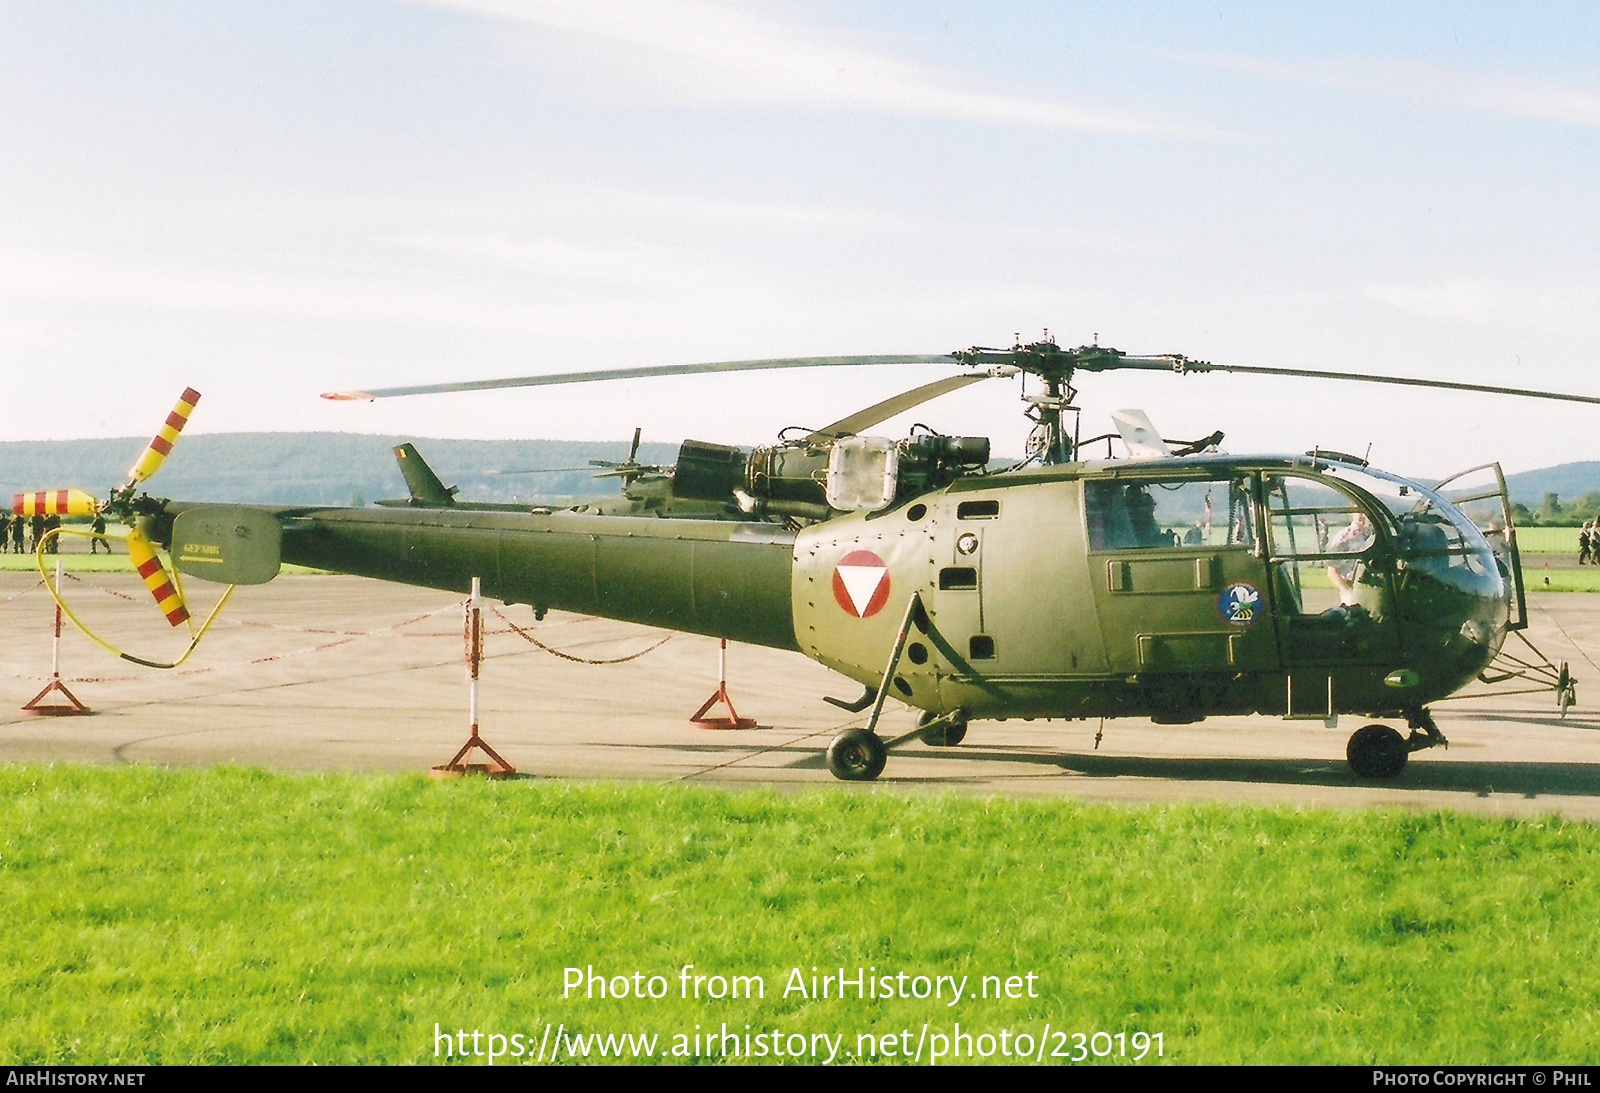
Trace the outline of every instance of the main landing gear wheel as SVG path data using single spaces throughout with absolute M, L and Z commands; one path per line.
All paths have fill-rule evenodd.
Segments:
M 827 761 L 830 772 L 840 780 L 861 781 L 873 781 L 880 775 L 886 765 L 887 749 L 882 740 L 874 734 L 861 729 L 849 729 L 840 733 L 830 744 L 827 751 Z
M 1347 745 L 1347 759 L 1354 773 L 1363 778 L 1379 779 L 1395 777 L 1405 768 L 1410 749 L 1406 740 L 1399 732 L 1385 725 L 1370 724 L 1353 733 Z
M 938 747 L 950 747 L 958 745 L 964 740 L 968 727 L 968 722 L 964 719 L 952 721 L 942 721 L 943 715 L 936 715 L 931 712 L 925 712 L 919 719 L 920 739 L 928 745 Z

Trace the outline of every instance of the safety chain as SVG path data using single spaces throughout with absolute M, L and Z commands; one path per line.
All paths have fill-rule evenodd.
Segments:
M 260 629 L 302 634 L 359 637 L 366 636 L 366 632 L 341 629 L 283 625 L 250 620 L 236 620 L 231 624 L 238 627 Z M 90 584 L 72 572 L 63 572 L 63 578 L 82 584 L 93 590 L 124 601 L 139 604 L 146 602 L 145 598 L 128 594 L 96 584 Z M 434 638 L 452 636 L 447 631 L 402 632 L 399 637 L 414 638 Z M 42 579 L 0 602 L 0 606 L 46 584 Z M 576 622 L 594 621 L 594 616 L 579 616 L 569 620 L 564 620 L 553 625 L 569 625 Z M 483 633 L 485 637 L 511 633 L 512 629 L 485 629 Z
M 593 659 L 580 657 L 553 648 L 516 624 L 491 605 L 489 610 L 513 631 L 525 640 L 542 650 L 562 659 L 581 664 L 594 665 L 607 665 L 625 663 L 639 658 L 659 648 L 673 638 L 673 634 L 667 634 L 652 645 L 638 652 L 629 655 L 611 659 Z
M 363 636 L 365 632 L 320 628 L 300 627 L 249 620 L 235 620 L 232 625 L 239 627 L 308 634 Z M 456 631 L 410 631 L 396 635 L 406 638 L 442 638 L 455 636 Z M 564 626 L 596 621 L 594 616 L 578 616 L 547 624 L 551 626 Z M 511 627 L 500 629 L 483 628 L 484 636 L 502 635 L 512 633 Z
M 99 585 L 89 585 L 94 589 L 110 596 L 130 602 L 139 603 L 144 602 L 143 598 L 130 595 Z M 87 585 L 80 577 L 71 572 L 63 572 L 63 578 Z
M 1542 604 L 1534 603 L 1567 639 L 1572 646 L 1587 663 L 1600 672 L 1600 664 L 1597 664 L 1564 627 L 1554 613 Z
M 172 674 L 183 676 L 195 676 L 263 665 L 336 648 L 363 639 L 392 633 L 400 637 L 441 637 L 449 635 L 438 632 L 401 632 L 404 628 L 456 609 L 459 603 L 422 614 L 371 631 L 353 631 L 297 627 L 241 620 L 240 626 L 300 633 L 335 635 L 336 640 L 322 642 L 292 651 L 220 665 L 181 669 Z M 631 662 L 657 649 L 675 637 L 669 633 L 643 650 L 617 658 L 585 658 L 553 648 L 508 618 L 497 608 L 490 606 L 489 610 L 505 625 L 505 629 L 484 629 L 483 636 L 514 633 L 547 653 L 570 662 L 589 665 L 607 665 Z M 134 682 L 149 678 L 143 675 L 83 676 L 68 678 L 65 682 L 87 684 Z M 64 577 L 115 597 L 141 603 L 139 598 L 97 585 L 90 585 L 71 573 L 64 573 Z M 0 601 L 2 606 L 46 584 L 42 579 Z M 33 673 L 0 673 L 0 678 L 37 679 L 46 677 Z M 553 623 L 558 626 L 595 621 L 593 616 L 581 616 Z
M 459 608 L 459 603 L 451 605 L 370 631 L 348 634 L 338 639 L 291 651 L 227 664 L 177 670 L 171 674 L 179 676 L 192 676 L 229 671 L 235 669 L 262 665 L 324 651 L 352 643 L 360 639 L 379 636 Z M 72 677 L 64 682 L 89 684 L 131 682 L 149 679 L 148 675 L 128 675 L 117 677 Z M 0 673 L 0 677 L 24 679 L 40 679 L 48 677 L 38 674 Z
M 0 606 L 3 606 L 24 595 L 46 584 L 42 578 L 32 584 L 13 594 L 12 595 L 0 600 Z

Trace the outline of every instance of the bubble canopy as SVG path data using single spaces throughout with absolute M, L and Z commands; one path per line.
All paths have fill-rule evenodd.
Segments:
M 1504 599 L 1507 588 L 1488 538 L 1468 517 L 1436 491 L 1418 483 L 1385 472 L 1340 463 L 1319 461 L 1314 468 L 1317 475 L 1335 480 L 1376 501 L 1387 518 L 1387 525 L 1399 558 L 1461 592 L 1488 600 Z

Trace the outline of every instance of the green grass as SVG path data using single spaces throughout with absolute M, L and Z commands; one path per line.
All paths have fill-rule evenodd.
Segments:
M 1545 568 L 1535 560 L 1524 558 L 1524 581 L 1527 592 L 1600 592 L 1600 567 L 1581 567 Z
M 65 571 L 77 573 L 90 572 L 118 572 L 131 571 L 131 566 L 125 554 L 112 555 L 96 554 L 63 553 L 55 556 L 47 556 L 46 567 L 53 570 L 55 559 L 59 557 Z M 32 553 L 20 554 L 0 554 L 0 571 L 36 571 L 35 557 Z
M 253 771 L 0 767 L 0 1057 L 11 1063 L 432 1062 L 435 1027 L 522 1035 L 537 1046 L 546 1021 L 578 1032 L 693 1034 L 696 1028 L 840 1034 L 852 1052 L 859 1032 L 981 1032 L 1061 1030 L 1162 1033 L 1165 1062 L 1594 1063 L 1600 1056 L 1600 827 L 1392 812 L 1328 813 L 1198 807 L 1120 809 L 1082 804 L 826 790 L 791 796 L 642 784 L 436 783 L 414 776 L 277 776 Z M 790 968 L 967 975 L 1037 975 L 1037 999 L 938 1001 L 783 998 Z M 661 974 L 671 988 L 663 1000 L 562 998 L 563 968 L 591 966 L 604 974 Z M 677 969 L 686 963 L 704 974 L 763 976 L 764 1001 L 681 1001 Z
M 1558 554 L 1576 558 L 1578 550 L 1578 527 L 1516 527 L 1516 537 L 1519 550 L 1525 554 Z

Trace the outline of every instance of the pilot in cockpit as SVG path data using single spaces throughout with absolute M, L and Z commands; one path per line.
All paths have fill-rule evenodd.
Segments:
M 1340 553 L 1359 554 L 1372 546 L 1376 537 L 1371 522 L 1365 513 L 1357 511 L 1351 514 L 1351 521 L 1331 539 L 1326 548 L 1327 553 Z M 1355 560 L 1328 565 L 1327 570 L 1331 582 L 1338 591 L 1341 605 L 1354 606 L 1359 602 L 1355 587 L 1361 563 Z

